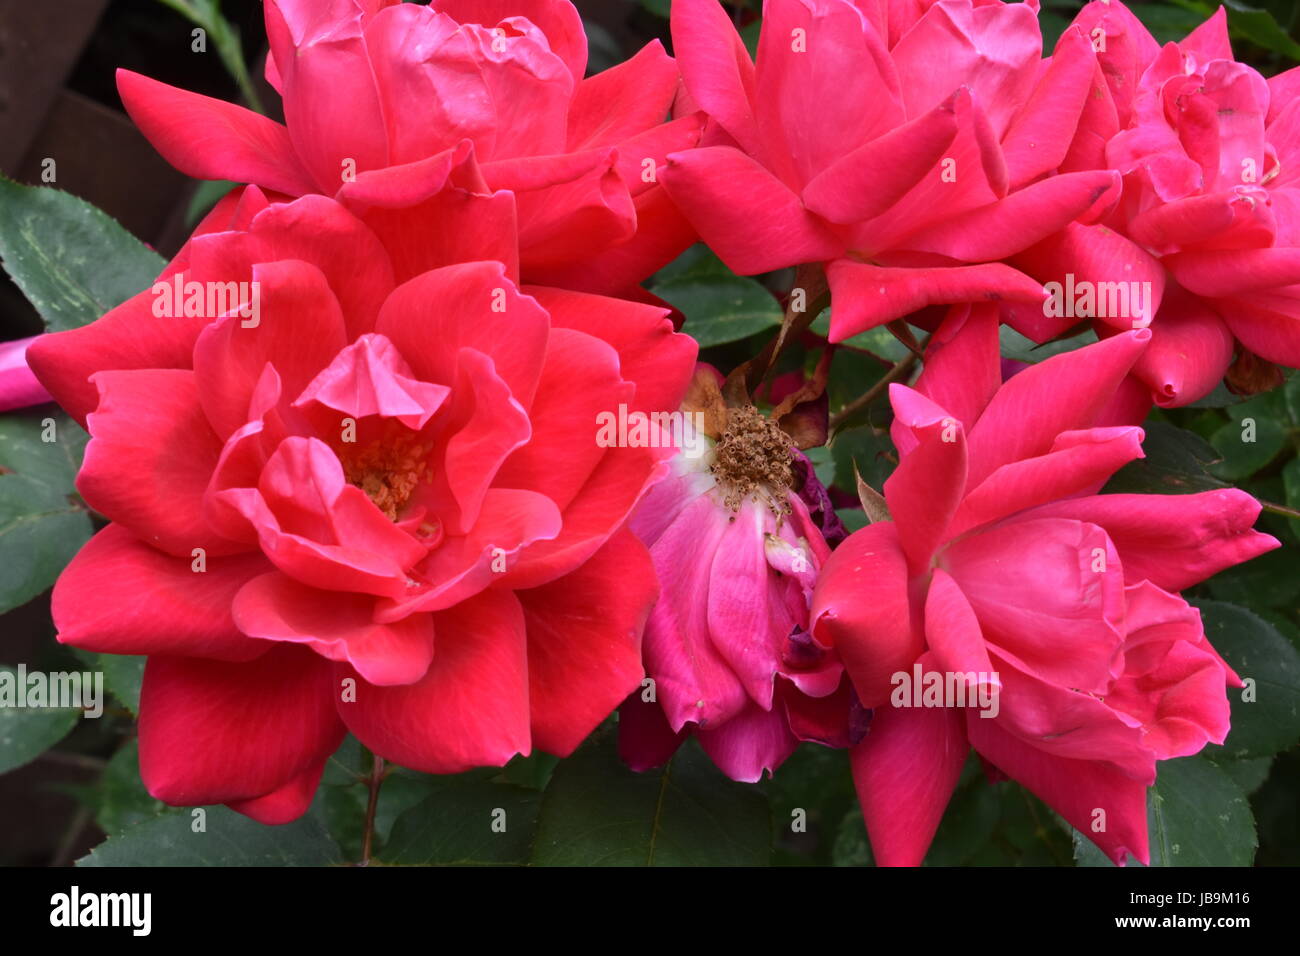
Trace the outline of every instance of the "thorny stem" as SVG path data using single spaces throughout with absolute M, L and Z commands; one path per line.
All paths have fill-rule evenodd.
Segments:
M 889 385 L 906 377 L 917 363 L 917 353 L 910 353 L 893 365 L 868 391 L 839 410 L 829 421 L 829 429 L 833 432 L 860 410 L 870 405 L 888 389 Z
M 385 764 L 384 759 L 373 753 L 371 773 L 368 779 L 369 797 L 364 827 L 362 858 L 358 866 L 368 866 L 370 862 L 373 842 L 375 818 L 380 788 L 385 775 Z

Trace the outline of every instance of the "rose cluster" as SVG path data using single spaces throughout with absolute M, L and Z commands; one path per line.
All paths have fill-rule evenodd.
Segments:
M 92 435 L 76 488 L 107 522 L 59 578 L 52 604 L 60 641 L 93 651 L 148 656 L 140 709 L 140 769 L 149 792 L 172 805 L 223 803 L 264 823 L 286 823 L 307 811 L 328 759 L 348 732 L 380 756 L 420 772 L 455 773 L 539 750 L 565 757 L 617 709 L 622 757 L 636 770 L 661 765 L 691 734 L 727 776 L 750 782 L 776 770 L 802 740 L 847 749 L 877 862 L 920 864 L 972 747 L 990 771 L 1020 781 L 1115 860 L 1148 860 L 1146 793 L 1162 760 L 1193 754 L 1228 734 L 1227 686 L 1239 684 L 1180 591 L 1278 545 L 1252 528 L 1261 506 L 1236 489 L 1181 496 L 1102 493 L 1108 478 L 1141 455 L 1146 412 L 1196 401 L 1243 368 L 1259 388 L 1276 364 L 1300 366 L 1300 70 L 1267 80 L 1232 56 L 1223 9 L 1180 43 L 1158 44 L 1119 0 L 1091 2 L 1046 52 L 1033 4 L 984 0 L 766 0 L 756 59 L 717 0 L 672 0 L 672 57 L 654 42 L 620 65 L 588 77 L 584 27 L 569 0 L 266 0 L 267 80 L 282 95 L 284 123 L 123 70 L 118 85 L 129 114 L 162 155 L 187 175 L 240 183 L 205 217 L 156 283 L 86 327 L 38 338 L 25 355 L 38 380 Z M 808 330 L 796 307 L 767 351 L 734 371 L 700 363 L 690 325 L 640 285 L 700 239 L 740 275 L 788 270 L 831 305 L 827 349 L 883 324 L 927 331 L 918 377 L 889 385 L 895 467 L 879 492 L 861 484 L 867 526 L 848 535 L 804 451 L 828 443 L 826 363 L 760 383 L 785 345 Z M 1098 341 L 1024 368 L 999 357 L 1002 326 L 1042 343 L 1091 327 Z M 641 440 L 599 440 L 610 415 L 642 422 Z M 193 287 L 201 294 L 161 315 L 158 297 Z

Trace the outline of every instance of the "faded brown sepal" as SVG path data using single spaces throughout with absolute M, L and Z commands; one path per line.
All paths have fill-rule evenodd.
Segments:
M 689 384 L 681 405 L 683 411 L 690 413 L 703 413 L 704 434 L 717 441 L 726 430 L 728 422 L 728 409 L 714 371 L 706 366 L 699 366 Z
M 1232 393 L 1239 395 L 1252 395 L 1270 390 L 1283 384 L 1286 378 L 1280 367 L 1242 348 L 1236 358 L 1225 374 L 1225 384 Z
M 750 398 L 771 370 L 786 347 L 804 333 L 829 301 L 829 289 L 822 263 L 807 263 L 798 267 L 791 297 L 787 303 L 780 328 L 777 334 L 756 357 L 742 364 L 731 372 L 723 391 L 732 407 L 749 403 Z M 795 311 L 793 292 L 797 289 L 803 289 L 804 309 Z
M 859 500 L 870 523 L 893 520 L 885 498 L 868 484 L 861 476 L 854 461 L 854 471 L 856 487 Z
M 790 437 L 798 449 L 803 450 L 824 445 L 829 437 L 829 408 L 826 390 L 831 362 L 831 349 L 825 349 L 812 375 L 799 389 L 787 396 L 773 409 L 771 416 Z

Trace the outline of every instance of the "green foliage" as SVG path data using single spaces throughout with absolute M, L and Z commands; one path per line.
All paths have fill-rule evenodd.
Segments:
M 345 862 L 338 845 L 316 818 L 309 816 L 282 826 L 268 827 L 223 807 L 207 807 L 161 814 L 131 826 L 98 846 L 76 865 L 100 867 L 165 865 L 179 867 L 216 866 L 247 867 L 336 865 Z
M 6 773 L 31 761 L 65 737 L 76 724 L 81 715 L 80 709 L 71 707 L 27 706 L 15 706 L 20 697 L 16 696 L 13 702 L 0 707 L 0 773 Z M 20 673 L 16 668 L 0 665 L 0 679 L 10 686 L 17 696 Z
M 64 567 L 93 531 L 89 516 L 75 491 L 74 482 L 87 437 L 82 429 L 62 414 L 25 412 L 0 415 L 0 614 L 24 603 L 51 586 Z
M 528 862 L 536 828 L 540 795 L 537 791 L 471 774 L 464 774 L 440 779 L 422 786 L 427 796 L 397 817 L 380 859 L 386 863 L 412 865 L 521 865 Z
M 1207 639 L 1243 680 L 1250 680 L 1255 685 L 1244 690 L 1229 689 L 1229 697 L 1232 707 L 1232 729 L 1222 748 L 1225 756 L 1235 759 L 1270 756 L 1300 742 L 1300 652 L 1272 626 L 1248 609 L 1220 601 L 1202 600 L 1195 602 L 1201 612 Z M 1211 756 L 1218 748 L 1210 747 Z
M 703 348 L 741 340 L 762 331 L 779 327 L 783 313 L 772 294 L 755 280 L 738 276 L 688 274 L 662 281 L 653 286 L 653 292 L 680 310 L 686 317 L 684 330 L 691 334 Z
M 151 284 L 165 264 L 160 256 L 139 242 L 101 210 L 73 196 L 53 188 L 25 186 L 0 178 L 0 255 L 5 269 L 38 311 L 51 332 L 84 326 Z
M 1107 493 L 1185 494 L 1226 487 L 1225 483 L 1211 476 L 1207 468 L 1220 459 L 1215 448 L 1195 433 L 1163 422 L 1147 422 L 1143 447 L 1145 457 L 1129 464 L 1116 473 L 1103 489 Z
M 151 797 L 144 788 L 140 777 L 138 741 L 132 739 L 120 748 L 108 762 L 98 787 L 94 792 L 98 795 L 96 810 L 96 822 L 105 833 L 111 835 L 118 834 L 156 817 L 168 809 L 162 802 Z
M 558 767 L 542 799 L 532 860 L 533 865 L 670 866 L 706 865 L 713 866 L 764 865 L 770 859 L 770 819 L 765 799 L 756 789 L 727 780 L 702 752 L 691 746 L 683 747 L 664 769 L 638 774 L 626 769 L 616 757 L 613 734 L 606 732 L 593 739 Z
M 1246 795 L 1230 776 L 1204 758 L 1189 757 L 1159 762 L 1157 783 L 1148 790 L 1148 826 L 1151 866 L 1205 867 L 1210 866 L 1250 866 L 1257 843 L 1254 822 Z M 1076 832 L 1074 836 L 1075 859 L 1078 866 L 1108 866 L 1112 863 L 1084 836 Z

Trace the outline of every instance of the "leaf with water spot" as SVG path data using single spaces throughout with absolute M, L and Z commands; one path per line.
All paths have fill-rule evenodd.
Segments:
M 50 187 L 24 186 L 0 177 L 0 255 L 5 269 L 40 314 L 50 332 L 84 326 L 150 285 L 166 264 L 162 257 L 132 236 L 103 211 L 78 198 Z

